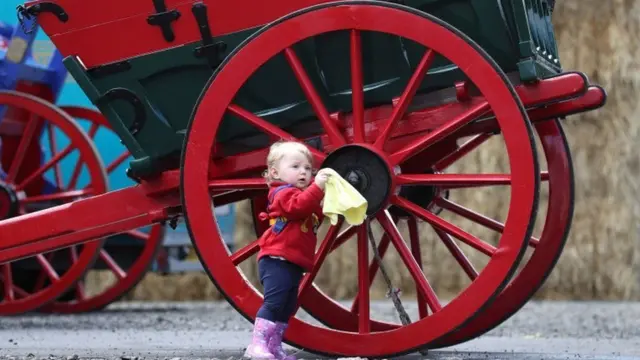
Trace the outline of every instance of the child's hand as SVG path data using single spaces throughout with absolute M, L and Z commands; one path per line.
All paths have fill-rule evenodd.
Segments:
M 325 189 L 325 185 L 331 175 L 327 169 L 322 169 L 317 172 L 315 179 L 315 182 L 320 188 L 324 190 Z

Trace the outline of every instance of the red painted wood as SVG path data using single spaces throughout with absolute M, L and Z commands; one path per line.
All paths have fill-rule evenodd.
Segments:
M 549 106 L 544 108 L 534 109 L 529 112 L 531 118 L 536 119 L 548 119 L 565 116 L 596 109 L 605 105 L 607 96 L 603 88 L 596 86 L 590 86 L 587 92 L 581 97 Z
M 69 204 L 62 205 L 0 222 L 0 236 L 3 240 L 0 244 L 0 263 L 14 260 L 40 252 L 78 244 L 98 238 L 127 231 L 165 219 L 167 215 L 167 209 L 180 203 L 178 195 L 175 191 L 178 186 L 177 171 L 164 173 L 156 182 L 145 185 L 136 186 L 110 192 L 106 194 L 82 199 Z M 170 195 L 153 197 L 153 193 L 160 190 L 164 192 L 171 189 L 175 190 Z M 127 220 L 138 225 L 133 227 L 128 227 Z M 99 213 L 94 209 L 102 209 Z M 137 218 L 144 221 L 135 221 Z
M 152 1 L 113 0 L 100 2 L 81 0 L 55 0 L 54 2 L 61 5 L 69 15 L 69 22 L 61 23 L 54 15 L 44 13 L 38 17 L 39 24 L 60 52 L 65 56 L 76 55 L 89 68 L 201 40 L 197 24 L 191 12 L 193 1 L 175 0 L 167 2 L 167 9 L 177 9 L 181 14 L 180 18 L 171 24 L 176 39 L 170 43 L 165 41 L 158 26 L 152 26 L 147 23 L 147 17 L 155 12 Z M 220 0 L 201 0 L 208 8 L 208 16 L 213 36 L 218 36 L 263 25 L 297 10 L 314 5 L 331 2 L 327 0 L 282 0 L 262 1 L 240 0 L 236 1 Z
M 52 2 L 62 7 L 69 16 L 68 22 L 61 22 L 52 14 L 46 12 L 39 15 L 38 20 L 39 24 L 46 26 L 45 32 L 50 36 L 112 22 L 138 15 L 148 16 L 156 12 L 152 1 L 126 0 L 92 1 L 78 0 L 43 0 L 26 2 L 25 6 L 29 6 L 34 5 L 43 1 Z M 172 9 L 178 5 L 188 3 L 193 3 L 193 0 L 165 0 L 168 9 Z

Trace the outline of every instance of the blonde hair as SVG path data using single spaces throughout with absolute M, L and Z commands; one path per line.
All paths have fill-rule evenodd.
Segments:
M 295 141 L 288 141 L 280 140 L 271 145 L 267 158 L 267 169 L 262 173 L 268 184 L 275 180 L 271 176 L 269 170 L 277 165 L 280 160 L 286 155 L 296 152 L 300 152 L 308 159 L 311 164 L 313 164 L 313 157 L 311 152 L 305 144 Z

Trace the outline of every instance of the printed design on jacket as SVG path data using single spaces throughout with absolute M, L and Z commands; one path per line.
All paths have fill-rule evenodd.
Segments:
M 317 233 L 320 223 L 318 217 L 316 214 L 312 214 L 312 216 L 308 218 L 303 222 L 301 226 L 301 230 L 304 234 L 308 232 L 308 226 L 309 220 L 313 222 L 312 230 L 314 234 L 318 234 Z

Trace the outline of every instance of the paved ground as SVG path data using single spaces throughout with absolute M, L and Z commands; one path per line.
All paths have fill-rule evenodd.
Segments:
M 0 318 L 0 360 L 15 359 L 56 359 L 73 360 L 77 358 L 112 359 L 132 360 L 136 357 L 147 359 L 239 359 L 250 336 L 250 324 L 225 303 L 148 303 L 128 304 L 114 304 L 106 310 L 95 314 L 55 316 L 30 315 Z M 425 358 L 443 360 L 508 359 L 520 360 L 547 359 L 640 359 L 640 303 L 618 303 L 596 302 L 581 303 L 553 302 L 536 303 L 532 302 L 501 326 L 482 337 L 464 344 L 442 350 L 433 351 Z M 372 305 L 372 312 L 378 319 L 395 320 L 391 302 L 377 302 Z M 307 353 L 299 353 L 298 358 L 315 359 L 320 357 Z M 424 358 L 417 354 L 403 357 L 411 360 Z M 415 319 L 415 309 L 409 307 L 409 312 Z

